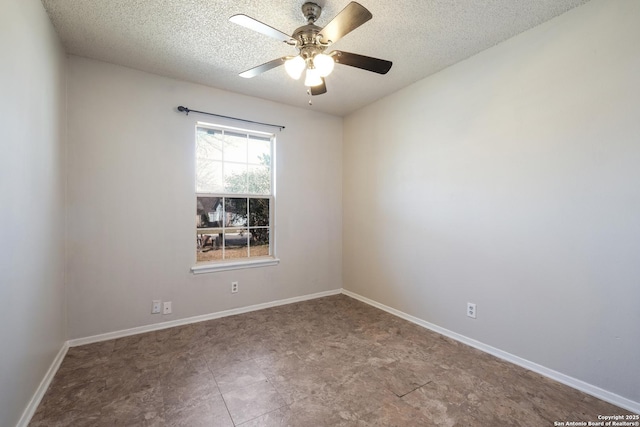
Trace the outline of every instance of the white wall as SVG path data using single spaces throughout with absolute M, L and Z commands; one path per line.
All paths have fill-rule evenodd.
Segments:
M 347 117 L 344 124 L 343 247 L 343 280 L 346 289 L 438 325 L 640 403 L 640 174 L 640 3 L 636 0 L 595 0 L 409 87 Z M 467 301 L 477 303 L 478 320 L 464 317 Z
M 64 273 L 65 129 L 65 56 L 41 3 L 36 0 L 19 1 L 0 0 L 0 134 L 0 299 L 2 306 L 0 313 L 0 426 L 15 425 L 65 340 Z
M 69 154 L 68 223 L 69 237 L 68 298 L 69 338 L 85 337 L 134 327 L 341 288 L 341 195 L 342 119 L 304 109 L 295 108 L 78 57 L 70 56 L 68 90 Z M 283 132 L 275 130 L 277 141 L 277 256 L 282 260 L 278 266 L 196 275 L 189 272 L 195 261 L 194 127 L 197 120 L 215 122 L 215 118 L 192 113 L 188 116 L 175 111 L 178 105 L 220 114 L 287 126 Z M 173 301 L 173 314 L 165 316 L 150 314 L 152 299 Z M 230 294 L 231 280 L 239 281 L 240 293 Z M 238 122 L 226 122 L 243 128 L 248 125 Z

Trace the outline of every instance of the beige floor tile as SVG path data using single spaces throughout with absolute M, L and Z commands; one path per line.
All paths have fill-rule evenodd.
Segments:
M 284 425 L 295 427 L 313 426 L 322 427 L 344 426 L 355 425 L 358 421 L 358 414 L 346 405 L 339 405 L 334 398 L 328 398 L 322 395 L 318 395 L 295 402 L 290 406 L 290 410 L 284 418 Z
M 286 403 L 273 386 L 268 381 L 264 380 L 226 393 L 222 395 L 232 419 L 235 424 L 239 424 L 273 411 L 279 408 L 286 406 Z
M 241 424 L 238 426 L 245 427 L 283 427 L 289 425 L 290 423 L 291 412 L 288 406 L 285 406 Z
M 257 363 L 253 360 L 244 361 L 232 364 L 220 370 L 214 371 L 214 376 L 221 393 L 225 394 L 231 391 L 259 382 L 264 382 L 267 378 L 262 371 Z
M 166 426 L 177 427 L 232 427 L 234 426 L 221 395 L 215 395 L 207 399 L 199 401 L 192 405 L 186 405 L 182 407 L 166 413 Z
M 319 427 L 326 426 L 542 426 L 565 420 L 596 421 L 598 414 L 624 414 L 628 412 L 556 382 L 342 295 L 327 297 L 73 348 L 69 350 L 29 425 L 38 427 L 167 426 Z
M 166 411 L 170 411 L 176 408 L 181 408 L 186 405 L 193 405 L 201 401 L 210 399 L 221 394 L 211 373 L 179 377 L 173 377 L 169 380 L 161 379 L 160 384 L 160 388 L 162 393 L 164 406 Z
M 162 424 L 164 415 L 164 408 L 161 391 L 157 388 L 149 388 L 127 394 L 124 394 L 115 398 L 102 406 L 100 419 L 102 423 L 114 425 L 140 425 L 149 426 Z

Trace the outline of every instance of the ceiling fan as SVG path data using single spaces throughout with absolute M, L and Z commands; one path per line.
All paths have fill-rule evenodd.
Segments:
M 305 86 L 309 86 L 311 95 L 319 95 L 327 92 L 324 78 L 331 73 L 336 63 L 346 65 L 381 74 L 386 74 L 392 66 L 392 62 L 367 56 L 336 50 L 325 54 L 325 50 L 340 39 L 372 18 L 372 14 L 364 7 L 356 2 L 351 2 L 323 28 L 319 27 L 314 24 L 321 14 L 322 8 L 318 4 L 311 2 L 302 4 L 302 12 L 308 23 L 296 29 L 291 36 L 244 14 L 238 14 L 231 17 L 230 21 L 260 33 L 271 37 L 296 47 L 300 51 L 298 55 L 278 58 L 240 73 L 240 77 L 251 78 L 284 64 L 287 73 L 297 81 L 305 71 Z

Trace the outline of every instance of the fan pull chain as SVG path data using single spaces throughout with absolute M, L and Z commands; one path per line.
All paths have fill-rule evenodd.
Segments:
M 311 107 L 313 105 L 312 102 L 311 92 L 310 88 L 307 88 L 307 95 L 309 95 L 309 99 L 308 103 Z

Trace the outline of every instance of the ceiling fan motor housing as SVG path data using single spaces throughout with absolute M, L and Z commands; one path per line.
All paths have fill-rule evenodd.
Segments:
M 299 42 L 297 46 L 300 52 L 300 55 L 305 59 L 311 58 L 318 54 L 324 52 L 328 45 L 321 43 L 318 37 L 318 33 L 323 29 L 313 24 L 308 24 L 295 30 L 292 37 Z
M 300 54 L 307 62 L 316 55 L 322 53 L 326 49 L 327 45 L 322 43 L 319 39 L 318 35 L 322 28 L 315 25 L 314 23 L 320 16 L 322 9 L 318 4 L 311 2 L 307 2 L 302 5 L 302 12 L 307 21 L 307 25 L 300 27 L 294 31 L 292 37 L 298 42 L 297 46 L 300 52 Z

